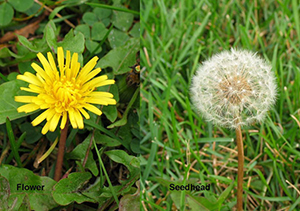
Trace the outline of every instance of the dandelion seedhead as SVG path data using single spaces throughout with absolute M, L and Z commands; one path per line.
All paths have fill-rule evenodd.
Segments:
M 193 77 L 191 89 L 193 102 L 195 106 L 199 111 L 207 120 L 212 122 L 217 125 L 229 128 L 237 128 L 239 125 L 242 126 L 248 125 L 257 121 L 262 121 L 270 107 L 275 103 L 277 86 L 275 82 L 276 80 L 274 74 L 271 70 L 271 66 L 267 64 L 264 60 L 251 52 L 244 50 L 239 50 L 231 49 L 231 51 L 225 51 L 215 55 L 210 59 L 204 62 L 202 66 L 198 69 L 195 76 Z
M 74 53 L 71 58 L 70 50 L 66 52 L 66 58 L 65 60 L 63 48 L 58 46 L 57 53 L 58 69 L 51 52 L 47 53 L 48 61 L 41 52 L 37 54 L 43 68 L 35 63 L 31 65 L 36 72 L 36 75 L 29 72 L 25 72 L 24 75 L 18 75 L 17 79 L 25 81 L 29 83 L 29 87 L 21 87 L 21 90 L 38 94 L 35 96 L 15 96 L 15 101 L 24 103 L 28 103 L 18 108 L 18 112 L 24 112 L 28 113 L 39 109 L 46 110 L 42 113 L 31 122 L 34 127 L 46 119 L 47 121 L 41 132 L 45 135 L 49 130 L 54 132 L 61 118 L 60 128 L 64 130 L 68 117 L 73 128 L 84 129 L 83 116 L 88 120 L 90 117 L 86 110 L 88 110 L 100 116 L 102 113 L 97 107 L 91 104 L 108 105 L 115 105 L 116 101 L 111 93 L 96 91 L 97 87 L 114 84 L 115 80 L 109 80 L 106 75 L 95 77 L 101 72 L 100 68 L 93 69 L 97 63 L 98 57 L 96 56 L 89 61 L 83 68 L 80 68 L 80 64 L 78 61 L 78 54 Z

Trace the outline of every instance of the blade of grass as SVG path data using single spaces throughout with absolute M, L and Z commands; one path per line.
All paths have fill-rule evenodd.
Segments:
M 20 157 L 18 153 L 18 148 L 12 128 L 10 120 L 7 117 L 6 120 L 6 126 L 9 139 L 10 145 L 11 143 L 12 152 L 19 167 L 22 167 L 22 163 Z
M 137 15 L 139 15 L 141 14 L 137 11 L 127 9 L 113 6 L 96 3 L 92 3 L 88 2 L 84 4 L 89 5 L 91 6 L 103 8 L 105 9 L 109 9 L 117 11 L 125 12 Z
M 17 151 L 21 145 L 21 144 L 25 138 L 26 136 L 26 132 L 24 132 L 19 138 L 17 141 Z M 7 159 L 6 162 L 7 164 L 10 163 L 14 155 L 12 152 Z
M 93 139 L 93 143 L 98 157 L 100 165 L 100 171 L 101 169 L 104 173 L 106 178 L 109 185 L 109 187 L 114 198 L 118 206 L 119 206 L 119 201 L 115 191 L 108 175 L 104 165 L 101 157 L 99 153 L 99 151 L 96 144 L 95 139 Z

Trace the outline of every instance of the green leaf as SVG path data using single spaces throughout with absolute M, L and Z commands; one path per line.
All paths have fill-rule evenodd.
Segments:
M 101 59 L 96 66 L 97 67 L 105 68 L 108 67 L 112 67 L 115 75 L 117 75 L 125 73 L 130 71 L 129 67 L 134 65 L 136 62 L 136 54 L 139 50 L 140 49 L 140 45 L 139 38 L 132 38 L 126 42 L 124 46 L 118 47 L 110 51 L 102 58 Z
M 7 77 L 7 78 L 9 81 L 16 80 L 17 76 L 18 75 L 20 75 L 16 72 L 14 72 L 10 73 Z
M 91 36 L 92 39 L 94 40 L 101 41 L 105 36 L 108 30 L 103 23 L 99 22 L 95 22 L 92 27 Z
M 3 47 L 5 48 L 0 49 L 0 58 L 6 58 L 11 56 L 9 52 L 9 49 L 7 47 Z
M 17 108 L 22 105 L 24 105 L 24 103 L 15 102 L 14 97 L 20 95 L 20 93 L 24 93 L 24 91 L 21 91 L 20 88 L 21 86 L 25 87 L 27 83 L 19 80 L 14 80 L 1 84 L 0 87 L 0 124 L 2 124 L 5 122 L 7 117 L 11 120 L 17 119 L 31 114 L 36 112 L 38 111 L 35 111 L 31 113 L 23 113 L 25 112 L 19 113 L 17 112 Z
M 23 12 L 27 10 L 33 5 L 34 1 L 35 0 L 8 0 L 8 1 L 14 8 L 16 10 L 20 12 Z
M 140 92 L 139 93 L 139 88 L 138 88 L 133 95 L 128 105 L 127 106 L 122 118 L 119 120 L 108 126 L 107 128 L 111 128 L 118 127 L 125 125 L 127 122 L 127 116 L 133 104 L 136 100 L 137 97 Z
M 13 203 L 12 206 L 14 206 L 10 209 L 14 209 L 20 211 L 27 211 L 31 210 L 30 207 L 31 207 L 30 202 L 28 195 L 25 195 L 22 201 L 22 203 L 21 203 L 19 208 L 18 209 L 16 205 L 15 207 Z
M 76 52 L 80 54 L 84 51 L 84 42 L 85 44 L 84 35 L 80 32 L 78 32 L 75 36 L 72 28 L 65 37 L 63 41 L 59 43 L 58 42 L 58 46 L 60 46 L 64 48 L 64 50 L 69 50 L 72 52 Z
M 24 74 L 26 72 L 30 72 L 34 74 L 36 73 L 34 69 L 31 67 L 31 63 L 33 62 L 29 61 L 26 61 L 28 62 L 22 62 L 18 64 L 18 69 L 21 74 Z
M 109 106 L 104 106 L 102 109 L 102 111 L 108 119 L 112 122 L 114 122 L 116 120 L 117 116 L 117 110 L 116 105 L 107 105 Z
M 99 43 L 97 42 L 95 42 L 89 39 L 87 39 L 86 42 L 86 46 L 87 50 L 91 53 L 97 54 L 101 52 L 102 51 L 102 47 L 100 47 L 98 48 Z
M 173 191 L 174 192 L 171 192 L 170 196 L 175 205 L 178 210 L 180 209 L 181 196 L 181 192 L 177 192 Z
M 9 24 L 10 23 L 12 19 L 14 14 L 14 10 L 13 9 L 8 3 L 5 2 L 0 5 L 0 26 L 4 26 Z
M 110 46 L 113 48 L 119 47 L 124 45 L 129 39 L 129 37 L 126 33 L 116 29 L 113 29 L 110 33 L 108 37 L 109 43 L 110 41 Z
M 105 18 L 101 20 L 102 22 L 105 26 L 106 27 L 108 27 L 110 25 L 111 21 L 111 19 L 109 18 Z M 112 24 L 112 26 L 113 26 L 113 25 Z
M 8 199 L 8 203 L 9 209 L 7 210 L 19 210 L 17 211 L 21 210 L 28 211 L 30 210 L 30 203 L 28 195 L 23 194 L 19 194 L 18 196 L 14 198 L 15 197 L 11 197 Z
M 120 137 L 122 141 L 123 146 L 124 144 L 128 145 L 129 148 L 132 140 L 132 136 L 131 132 L 132 126 L 128 124 L 127 124 L 121 127 L 119 127 L 118 133 L 118 137 Z
M 23 204 L 23 197 L 28 196 L 31 210 L 38 210 L 43 211 L 49 210 L 57 206 L 57 205 L 53 199 L 51 193 L 53 187 L 56 182 L 52 179 L 48 177 L 41 177 L 34 174 L 33 172 L 23 168 L 17 168 L 10 165 L 0 165 L 0 174 L 8 180 L 10 187 L 10 193 L 9 202 L 12 201 L 19 200 L 21 195 Z M 36 185 L 43 186 L 43 190 L 21 190 L 22 185 L 17 189 L 18 185 L 19 184 L 38 186 Z
M 140 210 L 140 195 L 138 194 L 125 194 L 121 199 L 119 205 L 119 211 L 125 211 Z
M 187 210 L 196 211 L 201 210 L 206 211 L 210 211 L 214 210 L 216 206 L 206 199 L 207 198 L 193 196 L 189 194 L 186 195 L 187 206 L 190 208 Z
M 101 20 L 110 16 L 111 14 L 111 10 L 109 9 L 102 8 L 96 7 L 96 9 L 95 7 L 93 11 L 95 15 L 96 13 L 96 15 L 99 21 L 100 20 Z
M 90 202 L 97 202 L 92 198 L 88 197 L 82 194 L 82 189 L 85 183 L 87 183 L 90 178 L 91 178 L 91 174 L 88 172 L 77 172 L 73 173 L 70 173 L 68 177 L 59 181 L 54 187 L 54 191 L 52 192 L 54 200 L 59 204 L 62 205 L 67 205 L 71 203 L 76 201 L 77 203 Z
M 25 122 L 19 126 L 20 129 L 22 133 L 26 132 L 26 136 L 25 141 L 27 144 L 32 144 L 40 140 L 40 138 L 44 135 L 41 132 L 41 126 L 32 126 L 32 124 L 28 122 Z
M 75 36 L 78 32 L 80 32 L 84 35 L 85 39 L 89 39 L 90 37 L 90 33 L 91 35 L 90 31 L 90 27 L 86 24 L 82 24 L 77 26 L 76 27 L 74 31 Z
M 135 24 L 130 31 L 129 34 L 134 37 L 140 37 L 140 23 L 139 22 Z
M 119 141 L 115 139 L 100 133 L 100 132 L 96 130 L 95 133 L 94 137 L 97 144 L 101 144 L 109 147 L 114 147 L 119 146 L 122 144 Z
M 226 188 L 219 197 L 217 203 L 219 204 L 219 208 L 221 208 L 222 205 L 225 200 L 229 194 L 231 190 L 232 190 L 234 185 L 234 181 L 232 181 L 229 187 Z
M 125 165 L 131 174 L 131 177 L 136 176 L 134 175 L 139 174 L 140 168 L 139 160 L 137 157 L 129 155 L 124 151 L 122 150 L 111 150 L 104 153 L 110 158 L 110 159 L 118 163 Z
M 34 15 L 36 15 L 38 13 L 41 7 L 38 3 L 34 2 L 33 5 L 27 10 L 23 12 L 29 16 Z
M 46 41 L 48 45 L 52 50 L 53 47 L 56 51 L 57 45 L 56 36 L 55 34 L 56 28 L 54 23 L 51 19 L 51 21 L 49 21 L 45 28 L 45 33 Z
M 44 44 L 46 44 L 45 39 L 39 40 L 35 40 L 35 44 L 33 40 L 31 43 L 28 39 L 21 35 L 17 35 L 18 37 L 19 42 L 24 46 L 31 51 L 36 53 L 46 51 L 48 47 L 48 46 Z M 48 42 L 48 44 L 52 46 L 56 46 L 56 38 L 54 32 L 52 30 L 50 25 L 49 26 L 47 25 L 46 28 L 46 37 L 49 39 Z M 48 27 L 50 27 L 51 28 L 47 28 Z
M 1 204 L 0 208 L 4 209 L 8 209 L 8 200 L 10 192 L 10 188 L 8 180 L 4 177 L 0 176 L 0 206 Z
M 66 158 L 80 160 L 82 163 L 84 159 L 86 154 L 87 149 L 91 139 L 91 135 L 89 135 L 83 142 L 76 146 L 76 148 L 71 152 L 66 155 L 68 157 Z M 99 172 L 95 161 L 93 157 L 93 154 L 90 152 L 88 156 L 87 162 L 85 167 L 89 169 L 93 174 L 93 175 L 97 176 Z
M 133 139 L 132 140 L 130 144 L 130 147 L 133 152 L 139 154 L 141 153 L 140 146 L 140 139 L 135 138 Z
M 64 5 L 62 6 L 56 7 L 51 13 L 49 16 L 49 20 L 51 20 L 55 17 L 58 12 L 59 14 L 59 10 L 60 11 L 69 5 Z
M 91 26 L 96 22 L 98 21 L 96 15 L 94 13 L 90 12 L 86 12 L 86 14 L 85 12 L 82 18 L 85 23 Z
M 128 30 L 131 26 L 133 21 L 134 15 L 130 13 L 118 11 L 114 10 L 113 13 L 112 18 L 112 22 L 114 26 L 122 31 L 128 31 Z M 121 8 L 125 8 L 125 7 L 121 5 L 116 5 Z M 116 6 L 115 4 L 114 6 Z
M 12 56 L 12 57 L 17 58 L 22 58 L 25 56 L 18 54 L 16 54 L 9 49 L 10 48 L 5 47 L 1 49 L 0 54 L 0 58 L 4 58 Z
M 108 119 L 112 122 L 113 122 L 117 119 L 117 115 L 118 113 L 116 105 L 110 105 L 108 106 L 104 106 L 102 109 L 102 111 Z M 114 85 L 111 85 L 109 91 L 115 97 L 113 97 L 117 102 L 119 101 L 119 97 L 118 88 L 116 84 L 112 84 Z M 98 90 L 101 91 L 107 91 L 107 89 L 105 90 L 106 89 L 101 90 L 101 87 L 99 87 Z

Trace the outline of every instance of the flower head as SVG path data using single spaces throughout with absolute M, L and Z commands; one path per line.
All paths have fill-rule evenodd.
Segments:
M 275 82 L 276 80 L 270 66 L 262 59 L 255 54 L 245 50 L 237 50 L 231 49 L 231 51 L 225 51 L 215 55 L 209 60 L 204 62 L 202 66 L 198 69 L 195 76 L 193 77 L 191 86 L 192 98 L 194 105 L 205 118 L 217 125 L 230 128 L 235 128 L 239 126 L 248 125 L 256 121 L 262 121 L 270 107 L 274 104 L 276 97 L 276 91 L 277 87 Z
M 42 130 L 42 134 L 46 134 L 49 130 L 54 132 L 61 118 L 60 127 L 62 130 L 66 125 L 68 117 L 72 126 L 72 127 L 81 129 L 84 127 L 82 114 L 88 120 L 90 117 L 86 110 L 88 110 L 100 116 L 102 113 L 97 107 L 91 104 L 110 105 L 115 105 L 116 101 L 111 93 L 96 91 L 94 90 L 98 87 L 115 83 L 114 79 L 109 81 L 106 75 L 95 77 L 102 70 L 99 68 L 93 69 L 97 63 L 98 57 L 93 58 L 81 69 L 78 60 L 78 54 L 74 52 L 71 58 L 70 50 L 66 52 L 66 61 L 64 61 L 64 53 L 62 47 L 58 47 L 57 52 L 58 70 L 52 54 L 47 52 L 48 62 L 42 53 L 38 53 L 37 56 L 42 64 L 43 68 L 35 63 L 31 65 L 36 72 L 36 75 L 29 72 L 25 72 L 24 75 L 18 75 L 17 79 L 25 81 L 29 83 L 29 88 L 21 87 L 21 90 L 23 90 L 37 94 L 37 96 L 16 96 L 14 100 L 18 102 L 29 103 L 18 108 L 18 112 L 24 112 L 28 113 L 39 109 L 46 110 L 42 113 L 31 122 L 34 127 L 46 119 L 46 123 Z

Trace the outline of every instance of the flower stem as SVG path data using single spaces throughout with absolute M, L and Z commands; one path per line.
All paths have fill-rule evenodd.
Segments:
M 239 125 L 236 129 L 236 134 L 238 153 L 238 180 L 237 199 L 237 209 L 238 211 L 242 211 L 243 209 L 243 176 L 244 158 L 244 153 L 242 135 L 241 128 Z
M 67 121 L 65 126 L 64 129 L 61 130 L 61 134 L 60 137 L 58 150 L 57 159 L 55 170 L 54 179 L 55 181 L 59 181 L 61 178 L 63 162 L 65 146 L 66 145 L 66 141 L 68 129 L 68 121 Z

